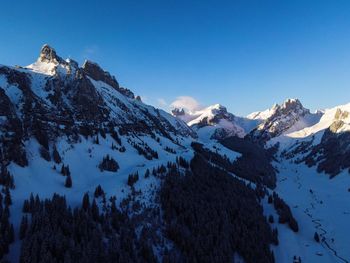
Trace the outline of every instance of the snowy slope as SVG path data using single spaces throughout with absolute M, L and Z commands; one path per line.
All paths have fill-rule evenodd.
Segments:
M 335 121 L 340 120 L 344 122 L 344 125 L 338 130 L 335 132 L 341 132 L 350 131 L 350 115 L 345 113 L 350 111 L 350 102 L 349 104 L 337 106 L 332 108 L 323 110 L 323 114 L 321 118 L 316 122 L 309 122 L 314 125 L 303 125 L 298 128 L 286 132 L 284 136 L 292 138 L 303 138 L 311 136 L 323 131 L 331 126 Z
M 267 141 L 267 146 L 279 144 L 278 161 L 274 164 L 278 170 L 278 182 L 275 191 L 287 201 L 301 227 L 297 236 L 279 226 L 279 237 L 282 241 L 281 245 L 276 251 L 277 262 L 288 262 L 288 258 L 294 255 L 300 255 L 304 262 L 350 262 L 350 255 L 348 247 L 350 240 L 347 229 L 350 214 L 349 205 L 350 198 L 349 191 L 350 183 L 349 170 L 346 165 L 346 160 L 350 145 L 347 139 L 349 131 L 349 121 L 350 103 L 323 110 L 313 114 L 307 114 L 301 117 L 286 130 L 279 135 Z M 313 236 L 316 231 L 321 237 L 321 243 L 315 243 Z M 268 211 L 268 205 L 265 210 Z
M 349 262 L 350 258 L 348 246 L 350 239 L 348 233 L 348 222 L 350 214 L 349 205 L 349 195 L 348 188 L 350 184 L 349 174 L 346 171 L 339 175 L 331 181 L 326 175 L 318 173 L 314 167 L 309 168 L 305 165 L 299 164 L 295 164 L 281 158 L 276 165 L 279 171 L 277 187 L 275 190 L 290 206 L 294 215 L 299 223 L 300 231 L 296 234 L 286 227 L 282 225 L 278 225 L 280 244 L 275 250 L 276 262 L 289 262 L 294 255 L 301 256 L 303 262 Z M 315 242 L 314 237 L 316 231 L 321 237 L 321 243 Z M 274 212 L 266 203 L 265 208 L 265 213 L 270 214 Z
M 15 226 L 16 233 L 18 233 L 19 226 L 22 215 L 22 209 L 23 201 L 29 197 L 31 193 L 35 193 L 39 194 L 40 198 L 50 198 L 53 193 L 59 193 L 65 195 L 71 206 L 75 206 L 81 203 L 82 196 L 87 192 L 93 195 L 95 188 L 100 184 L 106 193 L 108 198 L 113 195 L 117 196 L 117 201 L 120 202 L 130 194 L 130 188 L 127 184 L 128 175 L 135 172 L 140 173 L 140 179 L 135 185 L 135 190 L 141 190 L 143 194 L 142 199 L 146 206 L 151 202 L 153 197 L 152 193 L 153 189 L 159 187 L 159 182 L 155 177 L 143 178 L 146 170 L 155 168 L 170 161 L 174 162 L 178 154 L 188 159 L 192 157 L 192 152 L 186 152 L 183 146 L 176 145 L 167 139 L 161 138 L 160 144 L 148 137 L 139 138 L 139 140 L 147 142 L 153 149 L 157 150 L 160 159 L 147 160 L 142 156 L 138 154 L 135 148 L 127 142 L 127 138 L 122 139 L 122 145 L 126 148 L 126 152 L 120 152 L 111 148 L 111 144 L 116 142 L 108 135 L 106 139 L 100 138 L 98 145 L 93 143 L 92 139 L 81 138 L 81 142 L 73 144 L 69 144 L 63 137 L 57 143 L 57 149 L 61 153 L 62 163 L 69 166 L 72 175 L 73 187 L 69 188 L 64 187 L 65 177 L 60 174 L 60 169 L 61 165 L 46 161 L 41 158 L 38 150 L 40 147 L 36 140 L 31 140 L 26 143 L 29 159 L 29 163 L 28 167 L 21 167 L 15 164 L 11 164 L 9 168 L 10 172 L 15 175 L 15 180 L 16 188 L 12 191 L 13 203 L 11 207 L 11 219 Z M 107 153 L 119 163 L 120 168 L 117 172 L 101 171 L 98 167 L 102 159 Z M 13 262 L 17 262 L 19 254 L 19 241 L 13 245 L 9 259 Z M 177 151 L 176 155 L 163 150 L 167 146 Z M 185 146 L 189 142 L 184 142 Z M 52 168 L 56 166 L 56 171 Z
M 115 78 L 94 63 L 88 62 L 81 68 L 73 60 L 64 60 L 58 56 L 53 48 L 44 45 L 36 62 L 26 67 L 16 67 L 0 66 L 0 144 L 1 148 L 0 160 L 14 177 L 15 187 L 11 192 L 13 203 L 11 207 L 11 218 L 17 234 L 22 214 L 23 201 L 32 193 L 37 194 L 42 198 L 50 198 L 55 192 L 65 195 L 70 205 L 80 204 L 82 196 L 86 192 L 93 194 L 94 189 L 100 184 L 108 196 L 117 195 L 119 203 L 131 192 L 127 183 L 128 174 L 138 171 L 141 179 L 135 184 L 135 189 L 143 192 L 143 199 L 146 204 L 151 201 L 151 193 L 160 184 L 154 177 L 146 178 L 142 177 L 146 170 L 155 168 L 170 161 L 174 162 L 178 155 L 190 160 L 193 154 L 189 146 L 195 134 L 184 122 L 173 117 L 169 114 L 139 101 L 129 90 L 120 87 Z M 99 166 L 106 154 L 114 159 L 120 166 L 117 172 L 101 171 Z M 65 188 L 64 183 L 66 178 L 60 174 L 62 164 L 69 165 L 73 183 L 73 188 Z M 20 242 L 18 241 L 11 246 L 9 259 L 13 262 L 18 262 Z M 53 158 L 53 149 L 57 149 L 63 161 L 56 163 Z M 154 154 L 150 155 L 151 150 Z

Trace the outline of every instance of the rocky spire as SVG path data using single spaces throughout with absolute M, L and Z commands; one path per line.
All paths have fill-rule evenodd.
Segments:
M 174 108 L 171 112 L 173 116 L 177 117 L 182 116 L 186 115 L 185 114 L 185 112 L 183 108 L 179 109 L 181 108 Z
M 286 99 L 281 105 L 277 105 L 274 109 L 274 115 L 273 113 L 269 119 L 271 121 L 277 120 L 275 119 L 283 120 L 289 116 L 293 116 L 293 118 L 298 118 L 310 113 L 309 109 L 304 108 L 301 102 L 297 99 Z
M 51 63 L 56 63 L 54 64 L 60 63 L 64 60 L 63 59 L 57 55 L 57 54 L 54 48 L 51 47 L 47 44 L 45 44 L 42 48 L 39 56 L 39 60 L 42 62 Z
M 307 114 L 311 114 L 309 110 L 303 107 L 302 103 L 297 99 L 287 99 L 281 105 L 276 105 L 271 109 L 272 113 L 264 122 L 258 125 L 256 129 L 251 132 L 250 137 L 252 139 L 255 141 L 265 142 L 274 137 L 276 137 L 282 134 L 293 126 L 297 122 L 303 117 Z

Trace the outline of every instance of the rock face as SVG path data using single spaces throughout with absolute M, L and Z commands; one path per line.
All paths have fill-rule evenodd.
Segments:
M 215 104 L 206 108 L 190 113 L 185 112 L 184 109 L 173 109 L 172 114 L 178 118 L 184 121 L 205 139 L 214 139 L 219 140 L 227 137 L 232 136 L 244 137 L 245 133 L 244 129 L 238 124 L 238 118 L 231 113 L 229 113 L 225 107 L 219 104 Z
M 36 62 L 25 68 L 14 68 L 0 65 L 0 144 L 2 151 L 0 155 L 1 161 L 7 162 L 14 161 L 18 164 L 23 166 L 27 165 L 23 143 L 33 136 L 47 151 L 59 136 L 67 136 L 72 140 L 78 140 L 78 135 L 91 136 L 100 132 L 99 131 L 128 134 L 128 133 L 147 134 L 155 138 L 158 134 L 174 141 L 177 135 L 184 136 L 193 136 L 193 132 L 181 121 L 162 111 L 146 105 L 135 99 L 133 93 L 126 89 L 120 88 L 115 78 L 94 63 L 86 62 L 83 68 L 79 68 L 77 63 L 72 60 L 64 60 L 58 56 L 55 50 L 48 45 L 44 45 Z
M 139 101 L 141 101 L 141 98 L 139 96 L 135 97 L 134 93 L 130 90 L 126 88 L 122 87 L 119 87 L 118 91 L 124 95 L 132 99 L 134 99 L 134 98 Z
M 39 59 L 41 62 L 48 63 L 57 63 L 55 64 L 62 63 L 63 61 L 63 59 L 59 57 L 56 53 L 56 52 L 53 48 L 46 44 L 42 47 L 40 54 Z
M 115 78 L 115 77 L 110 74 L 109 72 L 105 71 L 96 63 L 86 60 L 83 65 L 82 68 L 85 74 L 93 79 L 97 81 L 101 81 L 108 84 L 109 85 L 117 90 L 124 95 L 128 97 L 133 99 L 135 97 L 133 92 L 132 92 L 128 89 L 119 86 L 119 84 Z
M 350 104 L 348 104 L 325 110 L 321 119 L 315 124 L 295 133 L 288 134 L 287 141 L 288 139 L 288 147 L 281 146 L 285 148 L 281 152 L 281 156 L 284 158 L 290 159 L 297 163 L 305 162 L 309 166 L 316 166 L 319 172 L 324 172 L 333 177 L 345 170 L 350 168 L 350 116 L 349 112 L 350 108 Z M 297 135 L 297 139 L 293 138 Z
M 325 129 L 320 143 L 310 148 L 311 149 L 309 153 L 301 160 L 310 166 L 317 165 L 318 172 L 324 172 L 330 175 L 332 179 L 335 176 L 345 169 L 349 169 L 350 174 L 350 139 L 349 124 L 347 120 L 350 116 L 348 111 L 344 111 L 340 109 L 337 109 L 332 123 L 329 127 Z
M 262 123 L 255 129 L 251 132 L 249 136 L 252 140 L 261 142 L 263 143 L 274 137 L 279 136 L 285 132 L 289 129 L 305 115 L 311 113 L 307 108 L 306 110 L 298 99 L 287 99 L 283 104 L 279 105 L 275 105 L 272 110 L 273 110 L 271 116 Z
M 184 116 L 185 114 L 185 112 L 183 108 L 181 109 L 176 108 L 171 111 L 173 116 L 177 117 Z
M 119 85 L 115 78 L 116 77 L 111 76 L 110 73 L 109 73 L 105 71 L 96 63 L 86 60 L 83 65 L 82 68 L 85 74 L 89 76 L 93 79 L 97 81 L 101 81 L 104 82 L 113 87 L 116 89 L 119 89 Z

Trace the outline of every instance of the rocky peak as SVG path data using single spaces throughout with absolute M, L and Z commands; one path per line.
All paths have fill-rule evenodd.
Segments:
M 308 109 L 304 108 L 301 102 L 297 99 L 288 99 L 283 102 L 281 105 L 275 104 L 272 109 L 271 109 L 273 113 L 271 115 L 266 121 L 267 122 L 275 120 L 277 118 L 282 118 L 290 116 L 294 116 L 296 118 L 303 116 L 311 112 Z
M 173 116 L 177 117 L 182 116 L 186 115 L 185 114 L 185 112 L 183 108 L 179 109 L 180 108 L 174 108 L 171 112 Z
M 84 72 L 93 79 L 97 81 L 102 81 L 106 83 L 114 88 L 119 90 L 119 85 L 117 81 L 114 76 L 113 76 L 108 72 L 103 70 L 97 63 L 87 60 L 86 60 L 83 65 L 82 67 Z
M 227 113 L 227 111 L 226 107 L 220 104 L 216 104 L 214 105 L 213 105 L 209 107 L 210 109 L 214 114 Z
M 54 48 L 53 48 L 47 44 L 45 44 L 41 49 L 39 57 L 39 59 L 38 59 L 40 62 L 51 63 L 57 64 L 62 62 L 63 60 L 62 58 L 58 56 Z
M 309 110 L 303 107 L 302 103 L 297 99 L 286 99 L 282 104 L 278 105 L 274 105 L 271 110 L 272 114 L 252 132 L 250 136 L 253 140 L 258 141 L 265 142 L 272 138 L 280 135 L 289 129 L 297 122 L 303 117 L 307 114 L 311 114 Z
M 63 77 L 68 74 L 70 77 L 74 76 L 79 68 L 79 66 L 77 62 L 73 60 L 69 59 L 65 60 L 58 56 L 54 48 L 46 44 L 41 48 L 41 50 L 38 59 L 33 63 L 23 68 L 25 69 L 29 69 L 35 72 L 47 75 L 59 75 Z
M 211 127 L 205 131 L 201 135 L 204 140 L 209 138 L 216 139 L 222 139 L 229 136 L 234 136 L 243 137 L 245 134 L 244 130 L 237 122 L 237 118 L 231 113 L 227 111 L 227 108 L 220 104 L 215 104 L 197 111 L 191 112 L 187 112 L 183 109 L 176 108 L 172 110 L 172 114 L 178 118 L 186 122 L 192 128 L 197 131 L 205 127 Z
M 293 111 L 297 113 L 304 114 L 309 113 L 309 110 L 304 108 L 301 102 L 297 99 L 287 99 L 280 107 L 284 112 L 288 112 Z M 278 108 L 277 106 L 276 108 Z
M 342 111 L 339 107 L 336 111 L 335 116 L 334 115 L 335 120 L 343 120 L 349 117 L 350 115 L 350 113 L 347 111 Z

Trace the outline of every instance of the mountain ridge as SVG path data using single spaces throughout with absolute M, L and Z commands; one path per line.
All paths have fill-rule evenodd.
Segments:
M 25 212 L 23 203 L 33 194 L 39 194 L 41 206 L 65 201 L 73 208 L 80 207 L 82 197 L 91 198 L 95 213 L 79 211 L 95 218 L 97 230 L 111 227 L 100 223 L 97 214 L 105 216 L 107 223 L 111 219 L 109 208 L 117 212 L 122 228 L 132 232 L 128 245 L 135 249 L 131 261 L 144 253 L 148 256 L 146 262 L 155 262 L 172 258 L 177 262 L 192 261 L 189 256 L 202 259 L 210 258 L 209 262 L 231 262 L 233 258 L 249 263 L 262 262 L 290 262 L 296 255 L 308 262 L 334 262 L 333 250 L 345 258 L 349 256 L 341 241 L 346 245 L 348 238 L 342 236 L 342 229 L 332 228 L 334 221 L 345 229 L 346 217 L 339 214 L 348 207 L 345 185 L 349 182 L 344 176 L 348 175 L 349 146 L 350 104 L 311 114 L 297 99 L 289 99 L 267 111 L 244 117 L 237 116 L 227 111 L 226 107 L 216 104 L 190 114 L 182 109 L 174 109 L 173 115 L 145 104 L 127 89 L 120 87 L 117 79 L 94 62 L 86 61 L 81 67 L 73 60 L 63 60 L 51 46 L 44 45 L 36 62 L 26 67 L 0 66 L 0 182 L 7 197 L 11 194 L 13 204 L 5 207 L 11 212 L 8 216 L 16 234 L 20 231 L 23 216 L 46 217 L 45 210 Z M 26 254 L 19 247 L 28 248 L 40 239 L 27 236 L 22 241 L 16 237 L 5 257 L 15 263 Z M 314 231 L 320 231 L 320 225 L 313 225 L 318 218 L 322 222 L 321 227 L 329 231 L 322 234 L 321 245 L 313 240 Z M 117 242 L 100 231 L 109 247 Z M 323 211 L 330 209 L 338 218 L 334 219 Z M 230 244 L 218 237 L 223 236 L 229 239 L 231 234 L 233 238 Z M 203 213 L 211 215 L 209 225 Z M 203 251 L 201 244 L 211 242 Z M 238 239 L 234 231 L 242 231 Z M 322 191 L 331 188 L 331 195 Z M 335 179 L 329 181 L 326 174 Z M 253 241 L 258 235 L 260 242 Z M 58 192 L 61 197 L 51 195 Z

